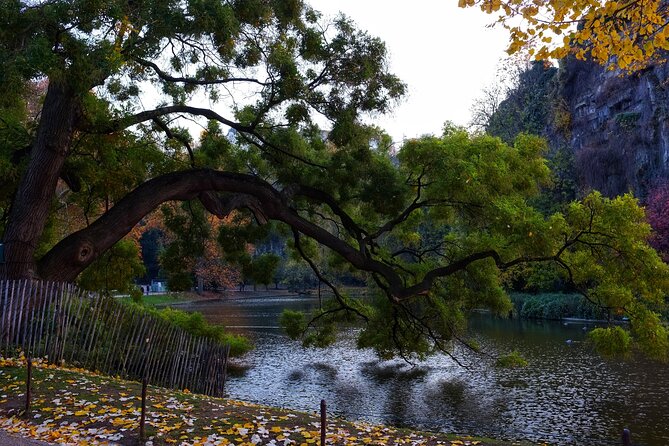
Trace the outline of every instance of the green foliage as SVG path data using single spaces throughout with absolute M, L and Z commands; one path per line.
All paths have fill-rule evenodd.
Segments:
M 291 225 L 299 237 L 301 252 L 333 276 L 346 263 L 364 271 L 377 298 L 371 303 L 341 295 L 312 316 L 303 340 L 312 346 L 333 342 L 334 328 L 356 319 L 365 321 L 358 345 L 373 348 L 382 356 L 424 357 L 438 351 L 451 351 L 452 343 L 465 332 L 467 313 L 481 307 L 504 315 L 512 308 L 501 274 L 515 267 L 530 265 L 528 282 L 538 287 L 555 276 L 614 314 L 626 314 L 631 320 L 631 347 L 657 359 L 667 355 L 667 329 L 658 316 L 669 290 L 669 269 L 648 245 L 649 228 L 633 196 L 608 199 L 595 192 L 570 204 L 555 206 L 538 199 L 541 191 L 569 176 L 569 153 L 552 163 L 558 178 L 551 176 L 546 142 L 523 132 L 541 133 L 554 108 L 546 99 L 554 86 L 552 69 L 537 64 L 521 76 L 519 87 L 500 107 L 500 114 L 487 126 L 499 136 L 475 135 L 448 124 L 441 136 L 409 140 L 395 153 L 384 130 L 361 123 L 365 114 L 385 112 L 405 93 L 405 85 L 389 72 L 384 42 L 358 30 L 343 16 L 322 24 L 317 13 L 302 2 L 152 0 L 148 2 L 60 0 L 36 3 L 6 2 L 0 24 L 0 172 L 12 184 L 0 186 L 2 216 L 11 207 L 15 185 L 26 165 L 26 146 L 34 153 L 53 148 L 35 144 L 35 125 L 29 117 L 29 86 L 34 79 L 48 79 L 53 98 L 62 100 L 78 118 L 59 149 L 66 157 L 64 168 L 54 164 L 25 174 L 38 179 L 42 169 L 63 178 L 71 191 L 57 196 L 63 206 L 53 206 L 52 226 L 42 225 L 28 245 L 47 250 L 73 229 L 85 227 L 116 204 L 126 209 L 138 187 L 151 192 L 151 180 L 191 169 L 192 177 L 170 189 L 182 203 L 163 205 L 163 222 L 170 238 L 159 259 L 172 289 L 189 288 L 195 264 L 216 237 L 227 261 L 236 261 L 256 283 L 269 283 L 278 264 L 276 254 L 256 255 L 251 244 L 264 240 L 272 229 L 266 218 Z M 81 284 L 120 287 L 127 283 L 138 254 L 121 242 L 82 274 Z M 198 141 L 174 120 L 181 114 L 219 120 L 219 124 L 209 123 Z M 213 109 L 183 108 L 204 96 L 231 113 L 219 117 Z M 202 205 L 229 215 L 228 224 L 217 230 Z M 50 186 L 35 185 L 27 197 L 56 197 L 55 179 Z M 200 321 L 181 315 L 171 315 L 177 322 L 206 333 Z M 311 118 L 322 116 L 333 126 L 326 138 Z M 285 322 L 296 332 L 305 325 L 293 314 Z M 566 181 L 555 192 L 565 200 L 573 197 Z M 42 111 L 39 125 L 48 124 L 42 117 L 59 113 L 55 104 Z M 159 92 L 161 98 L 144 101 L 143 90 Z M 160 109 L 141 113 L 146 102 L 159 103 Z M 238 131 L 235 139 L 223 134 L 223 124 Z M 225 176 L 198 167 L 228 171 Z M 104 223 L 109 230 L 120 222 Z
M 526 367 L 528 364 L 527 360 L 523 358 L 520 352 L 515 350 L 508 354 L 499 357 L 496 361 L 496 366 L 499 367 L 505 368 Z
M 187 312 L 173 309 L 169 307 L 161 310 L 152 309 L 151 311 L 164 320 L 194 335 L 211 339 L 223 345 L 230 344 L 231 346 L 230 354 L 233 356 L 239 356 L 250 350 L 252 346 L 248 338 L 238 335 L 228 333 L 223 325 L 215 325 L 207 323 L 201 313 L 195 312 Z
M 134 303 L 139 304 L 143 303 L 143 294 L 142 290 L 135 286 L 130 291 L 130 297 Z
M 501 137 L 506 143 L 511 143 L 519 133 L 543 134 L 552 112 L 552 94 L 557 72 L 556 68 L 548 67 L 542 62 L 533 62 L 530 68 L 521 73 L 514 88 L 510 89 L 507 96 L 499 105 L 496 111 L 490 118 L 485 129 L 489 134 Z
M 280 316 L 279 323 L 286 334 L 292 339 L 297 339 L 303 335 L 307 328 L 307 324 L 304 312 L 302 312 L 284 309 Z
M 265 253 L 253 259 L 250 264 L 250 271 L 247 269 L 244 275 L 254 282 L 252 283 L 266 285 L 272 283 L 275 272 L 281 259 L 278 255 L 271 253 Z
M 594 305 L 586 300 L 583 296 L 576 294 L 552 293 L 528 294 L 512 293 L 511 298 L 518 315 L 523 318 L 549 319 L 558 320 L 567 317 L 571 317 L 587 319 L 606 319 L 610 316 L 605 310 Z
M 79 285 L 85 289 L 107 292 L 114 290 L 121 293 L 129 292 L 134 288 L 133 283 L 133 279 L 144 274 L 144 267 L 139 257 L 139 252 L 137 246 L 130 240 L 121 240 L 88 267 L 79 277 Z
M 630 130 L 636 127 L 637 123 L 641 116 L 641 114 L 637 112 L 626 112 L 624 113 L 620 113 L 616 114 L 614 119 L 616 123 L 621 129 L 626 130 Z
M 177 271 L 168 273 L 167 284 L 167 288 L 171 291 L 179 292 L 180 291 L 187 291 L 193 288 L 193 281 L 192 274 L 188 271 Z
M 287 287 L 291 291 L 303 291 L 316 285 L 317 280 L 312 269 L 304 262 L 294 260 L 290 259 L 284 263 L 282 273 L 281 283 Z
M 590 331 L 588 335 L 598 352 L 604 356 L 611 357 L 629 356 L 632 346 L 632 338 L 629 332 L 618 326 L 604 328 L 596 328 Z
M 580 201 L 557 207 L 556 213 L 533 206 L 544 185 L 551 183 L 550 172 L 542 156 L 547 147 L 540 138 L 520 134 L 511 147 L 494 137 L 470 134 L 450 125 L 441 138 L 429 137 L 408 141 L 397 154 L 398 170 L 410 187 L 402 192 L 407 204 L 413 196 L 429 204 L 407 215 L 388 231 L 373 249 L 375 258 L 396 268 L 406 287 L 418 284 L 426 277 L 476 253 L 482 256 L 441 277 L 424 293 L 395 302 L 383 291 L 384 279 L 374 283 L 381 297 L 361 312 L 366 319 L 358 340 L 359 347 L 373 347 L 381 357 L 401 356 L 421 358 L 440 350 L 451 351 L 451 342 L 464 334 L 468 312 L 476 308 L 487 308 L 506 316 L 513 306 L 504 288 L 513 269 L 522 279 L 522 287 L 536 290 L 567 287 L 587 294 L 594 306 L 572 296 L 558 295 L 526 298 L 520 313 L 528 317 L 561 318 L 569 313 L 597 318 L 623 312 L 643 326 L 644 331 L 631 331 L 635 348 L 659 360 L 669 351 L 664 346 L 666 328 L 655 315 L 664 307 L 664 297 L 669 287 L 669 270 L 647 243 L 649 228 L 635 199 L 628 195 L 611 199 L 594 192 Z M 383 208 L 348 207 L 370 230 L 383 222 Z M 308 245 L 304 248 L 313 256 L 316 252 Z M 321 340 L 329 337 L 325 328 Z

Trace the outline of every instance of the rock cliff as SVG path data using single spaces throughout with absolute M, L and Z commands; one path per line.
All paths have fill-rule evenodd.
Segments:
M 566 136 L 573 153 L 581 187 L 599 190 L 610 196 L 632 191 L 643 199 L 652 187 L 666 180 L 669 175 L 669 65 L 654 66 L 638 73 L 626 76 L 617 71 L 611 71 L 592 63 L 570 60 L 563 63 L 558 75 L 559 85 L 557 92 L 566 105 L 571 117 L 569 130 Z
M 509 141 L 520 131 L 543 134 L 549 141 L 552 157 L 562 149 L 573 153 L 574 172 L 580 193 L 595 189 L 612 196 L 631 191 L 643 200 L 652 188 L 669 180 L 669 65 L 658 65 L 632 75 L 624 75 L 618 71 L 611 71 L 592 63 L 569 59 L 561 62 L 558 70 L 535 63 L 521 77 L 518 86 L 501 105 L 487 128 L 489 132 Z

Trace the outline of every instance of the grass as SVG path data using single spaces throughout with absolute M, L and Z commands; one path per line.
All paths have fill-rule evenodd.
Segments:
M 0 428 L 23 436 L 50 442 L 77 444 L 114 444 L 129 445 L 140 444 L 138 435 L 141 401 L 141 387 L 139 383 L 121 380 L 84 371 L 40 363 L 33 368 L 32 402 L 30 411 L 25 413 L 25 389 L 26 369 L 24 360 L 0 359 Z M 258 445 L 308 446 L 320 444 L 320 422 L 316 414 L 279 409 L 225 399 L 210 397 L 148 386 L 146 433 L 149 445 L 183 444 L 192 445 L 224 445 L 251 446 Z M 338 445 L 492 445 L 500 446 L 537 444 L 412 431 L 337 419 L 328 420 L 327 444 Z
M 151 306 L 162 305 L 167 305 L 175 303 L 190 302 L 188 301 L 194 300 L 192 296 L 186 293 L 169 293 L 165 294 L 158 294 L 142 295 L 142 302 L 147 305 Z M 126 296 L 121 299 L 128 301 L 132 301 L 131 298 Z

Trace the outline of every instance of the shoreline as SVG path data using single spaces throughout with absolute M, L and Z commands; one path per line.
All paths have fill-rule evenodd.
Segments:
M 143 444 L 138 441 L 141 385 L 136 382 L 117 379 L 74 368 L 58 367 L 38 361 L 33 370 L 33 399 L 29 416 L 21 414 L 25 398 L 25 362 L 17 359 L 1 359 L 0 364 L 0 387 L 2 391 L 0 402 L 0 429 L 26 439 L 69 444 Z M 308 446 L 319 444 L 320 420 L 317 414 L 272 407 L 239 401 L 193 394 L 186 389 L 182 391 L 148 386 L 146 428 L 148 445 L 181 444 L 255 446 L 259 445 Z M 327 443 L 333 445 L 404 445 L 425 446 L 478 445 L 482 446 L 543 445 L 548 443 L 523 440 L 506 440 L 414 430 L 345 420 L 331 415 L 327 422 Z

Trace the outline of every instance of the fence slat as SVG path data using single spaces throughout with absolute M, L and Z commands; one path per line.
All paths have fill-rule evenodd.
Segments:
M 148 378 L 155 384 L 214 395 L 222 393 L 230 345 L 222 346 L 210 339 L 192 335 L 179 327 L 143 310 L 128 306 L 112 297 L 101 297 L 85 291 L 71 284 L 26 279 L 21 281 L 0 280 L 0 351 L 12 356 L 21 349 L 32 358 L 45 356 L 52 362 L 68 361 L 87 368 L 132 379 Z
M 14 289 L 16 285 L 15 280 L 11 284 L 11 289 L 8 296 L 9 301 L 8 310 L 8 323 L 6 339 L 6 352 L 9 354 L 11 346 L 13 346 L 12 339 L 14 324 L 14 313 L 13 309 L 14 303 Z

